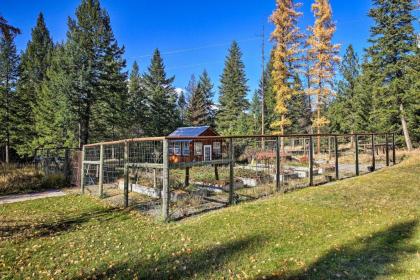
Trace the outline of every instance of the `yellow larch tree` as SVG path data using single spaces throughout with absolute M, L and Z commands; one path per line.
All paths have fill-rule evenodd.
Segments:
M 333 95 L 333 81 L 335 73 L 335 66 L 339 59 L 338 54 L 340 45 L 331 43 L 336 27 L 332 19 L 332 9 L 328 0 L 316 0 L 311 7 L 315 17 L 314 26 L 309 28 L 310 35 L 306 43 L 309 45 L 308 54 L 308 58 L 311 64 L 309 70 L 310 82 L 310 86 L 307 93 L 316 97 L 315 100 L 315 115 L 313 119 L 313 126 L 316 130 L 317 134 L 321 134 L 321 128 L 327 125 L 330 122 L 321 114 L 329 97 Z M 320 138 L 318 135 L 317 140 L 317 153 L 320 154 Z
M 271 39 L 274 41 L 275 45 L 273 52 L 273 67 L 271 73 L 275 104 L 274 111 L 278 119 L 271 123 L 271 128 L 274 129 L 274 134 L 284 134 L 284 130 L 286 126 L 290 125 L 290 121 L 287 116 L 287 104 L 294 94 L 298 94 L 293 86 L 293 79 L 299 66 L 301 50 L 301 40 L 303 37 L 297 25 L 298 18 L 302 15 L 296 10 L 302 5 L 291 0 L 276 0 L 276 9 L 273 13 L 270 18 L 274 24 L 275 28 L 271 35 Z M 282 151 L 284 148 L 284 142 L 282 139 L 281 144 Z

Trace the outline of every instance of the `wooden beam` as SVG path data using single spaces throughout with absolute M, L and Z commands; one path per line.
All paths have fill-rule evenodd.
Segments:
M 129 144 L 130 143 L 126 142 L 124 144 L 124 207 L 127 208 L 129 203 L 128 202 L 129 197 L 128 196 L 128 187 L 129 181 L 128 158 L 129 148 Z
M 338 137 L 336 136 L 334 136 L 335 153 L 335 176 L 337 181 L 339 178 L 339 154 L 338 145 L 339 145 L 338 141 Z
M 128 166 L 131 168 L 144 168 L 159 169 L 163 169 L 164 167 L 164 165 L 163 164 L 151 163 L 128 163 Z
M 372 160 L 372 171 L 375 171 L 376 167 L 376 162 L 375 155 L 376 151 L 375 144 L 375 138 L 373 133 L 371 136 L 371 146 L 372 152 L 371 150 Z
M 80 183 L 81 193 L 84 194 L 85 185 L 84 184 L 84 178 L 85 180 L 84 173 L 84 168 L 85 160 L 84 162 L 85 151 L 85 147 L 83 146 L 81 158 L 80 177 Z
M 358 176 L 360 175 L 359 168 L 359 140 L 358 135 L 354 135 L 355 143 L 355 166 L 356 176 Z
M 276 183 L 275 181 L 276 187 L 276 191 L 280 191 L 280 164 L 281 160 L 280 149 L 280 138 L 278 137 L 276 137 Z M 283 179 L 284 181 L 284 178 Z
M 233 204 L 234 186 L 234 155 L 233 138 L 229 139 L 229 156 L 230 160 L 229 167 L 229 204 Z
M 189 186 L 189 174 L 190 168 L 188 167 L 186 168 L 185 169 L 185 175 L 184 186 L 187 187 Z
M 168 221 L 169 215 L 170 191 L 169 193 L 169 177 L 170 173 L 168 149 L 168 140 L 163 140 L 163 175 L 162 196 L 161 194 L 162 202 L 162 218 L 164 221 Z
M 100 156 L 99 173 L 99 193 L 98 191 L 99 197 L 103 197 L 103 185 L 104 161 L 104 145 L 101 145 L 100 148 Z
M 187 162 L 173 163 L 169 164 L 170 168 L 173 169 L 182 169 L 188 167 L 202 166 L 211 165 L 225 165 L 230 164 L 231 160 L 229 159 L 222 159 L 220 160 L 203 161 Z
M 85 164 L 96 165 L 100 165 L 100 161 L 93 161 L 85 160 L 84 162 Z
M 313 139 L 311 135 L 309 138 L 309 186 L 313 186 L 314 182 L 313 181 Z

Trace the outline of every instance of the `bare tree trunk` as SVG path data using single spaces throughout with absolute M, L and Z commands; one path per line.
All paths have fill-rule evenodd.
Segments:
M 400 108 L 401 122 L 403 131 L 406 144 L 408 151 L 410 151 L 413 149 L 411 140 L 409 135 L 409 131 L 408 130 L 406 120 L 404 114 L 404 109 L 403 104 L 400 104 Z
M 9 163 L 10 162 L 9 155 L 9 143 L 6 143 L 5 150 L 5 159 L 6 163 Z
M 317 113 L 317 118 L 318 122 L 317 127 L 317 135 L 318 133 L 317 140 L 317 152 L 318 156 L 320 154 L 321 146 L 321 137 L 319 136 L 320 132 L 320 125 L 319 121 L 321 117 L 320 114 L 320 109 L 318 104 Z
M 280 149 L 283 154 L 284 152 L 284 137 L 281 137 L 280 142 Z M 284 135 L 284 125 L 281 125 L 281 135 Z M 283 114 L 281 118 L 282 122 L 283 122 L 285 118 Z

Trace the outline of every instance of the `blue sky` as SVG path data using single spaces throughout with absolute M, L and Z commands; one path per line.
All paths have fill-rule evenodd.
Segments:
M 274 28 L 268 19 L 275 6 L 275 0 L 219 0 L 205 1 L 189 0 L 167 1 L 126 0 L 122 1 L 102 0 L 101 4 L 109 13 L 115 35 L 120 45 L 124 45 L 126 49 L 125 57 L 129 69 L 136 59 L 144 72 L 150 61 L 150 56 L 155 48 L 159 48 L 162 53 L 168 74 L 176 76 L 175 87 L 185 88 L 192 73 L 198 75 L 205 69 L 208 71 L 217 89 L 227 50 L 232 40 L 237 40 L 242 50 L 251 95 L 258 85 L 258 81 L 261 74 L 261 38 L 257 37 L 261 33 L 263 24 L 268 34 Z M 0 0 L 0 14 L 12 24 L 21 28 L 22 33 L 16 40 L 18 50 L 24 49 L 39 12 L 43 12 L 46 22 L 54 41 L 63 41 L 66 37 L 68 15 L 74 18 L 74 12 L 80 1 L 76 0 L 57 1 L 53 0 Z M 335 20 L 337 24 L 337 30 L 334 41 L 342 45 L 342 52 L 351 42 L 360 55 L 367 42 L 371 20 L 366 16 L 371 4 L 369 0 L 331 0 Z M 301 10 L 304 14 L 299 24 L 303 30 L 313 23 L 313 16 L 310 10 L 311 0 L 303 0 Z M 271 45 L 267 37 L 267 55 Z

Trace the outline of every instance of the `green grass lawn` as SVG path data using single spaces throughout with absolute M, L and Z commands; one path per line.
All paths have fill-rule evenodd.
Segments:
M 417 153 L 399 165 L 372 174 L 341 181 L 331 185 L 310 188 L 228 208 L 175 223 L 161 224 L 135 213 L 107 208 L 94 198 L 86 196 L 72 195 L 0 206 L 0 278 L 57 279 L 107 278 L 132 279 L 238 278 L 269 279 L 420 279 L 420 157 Z

